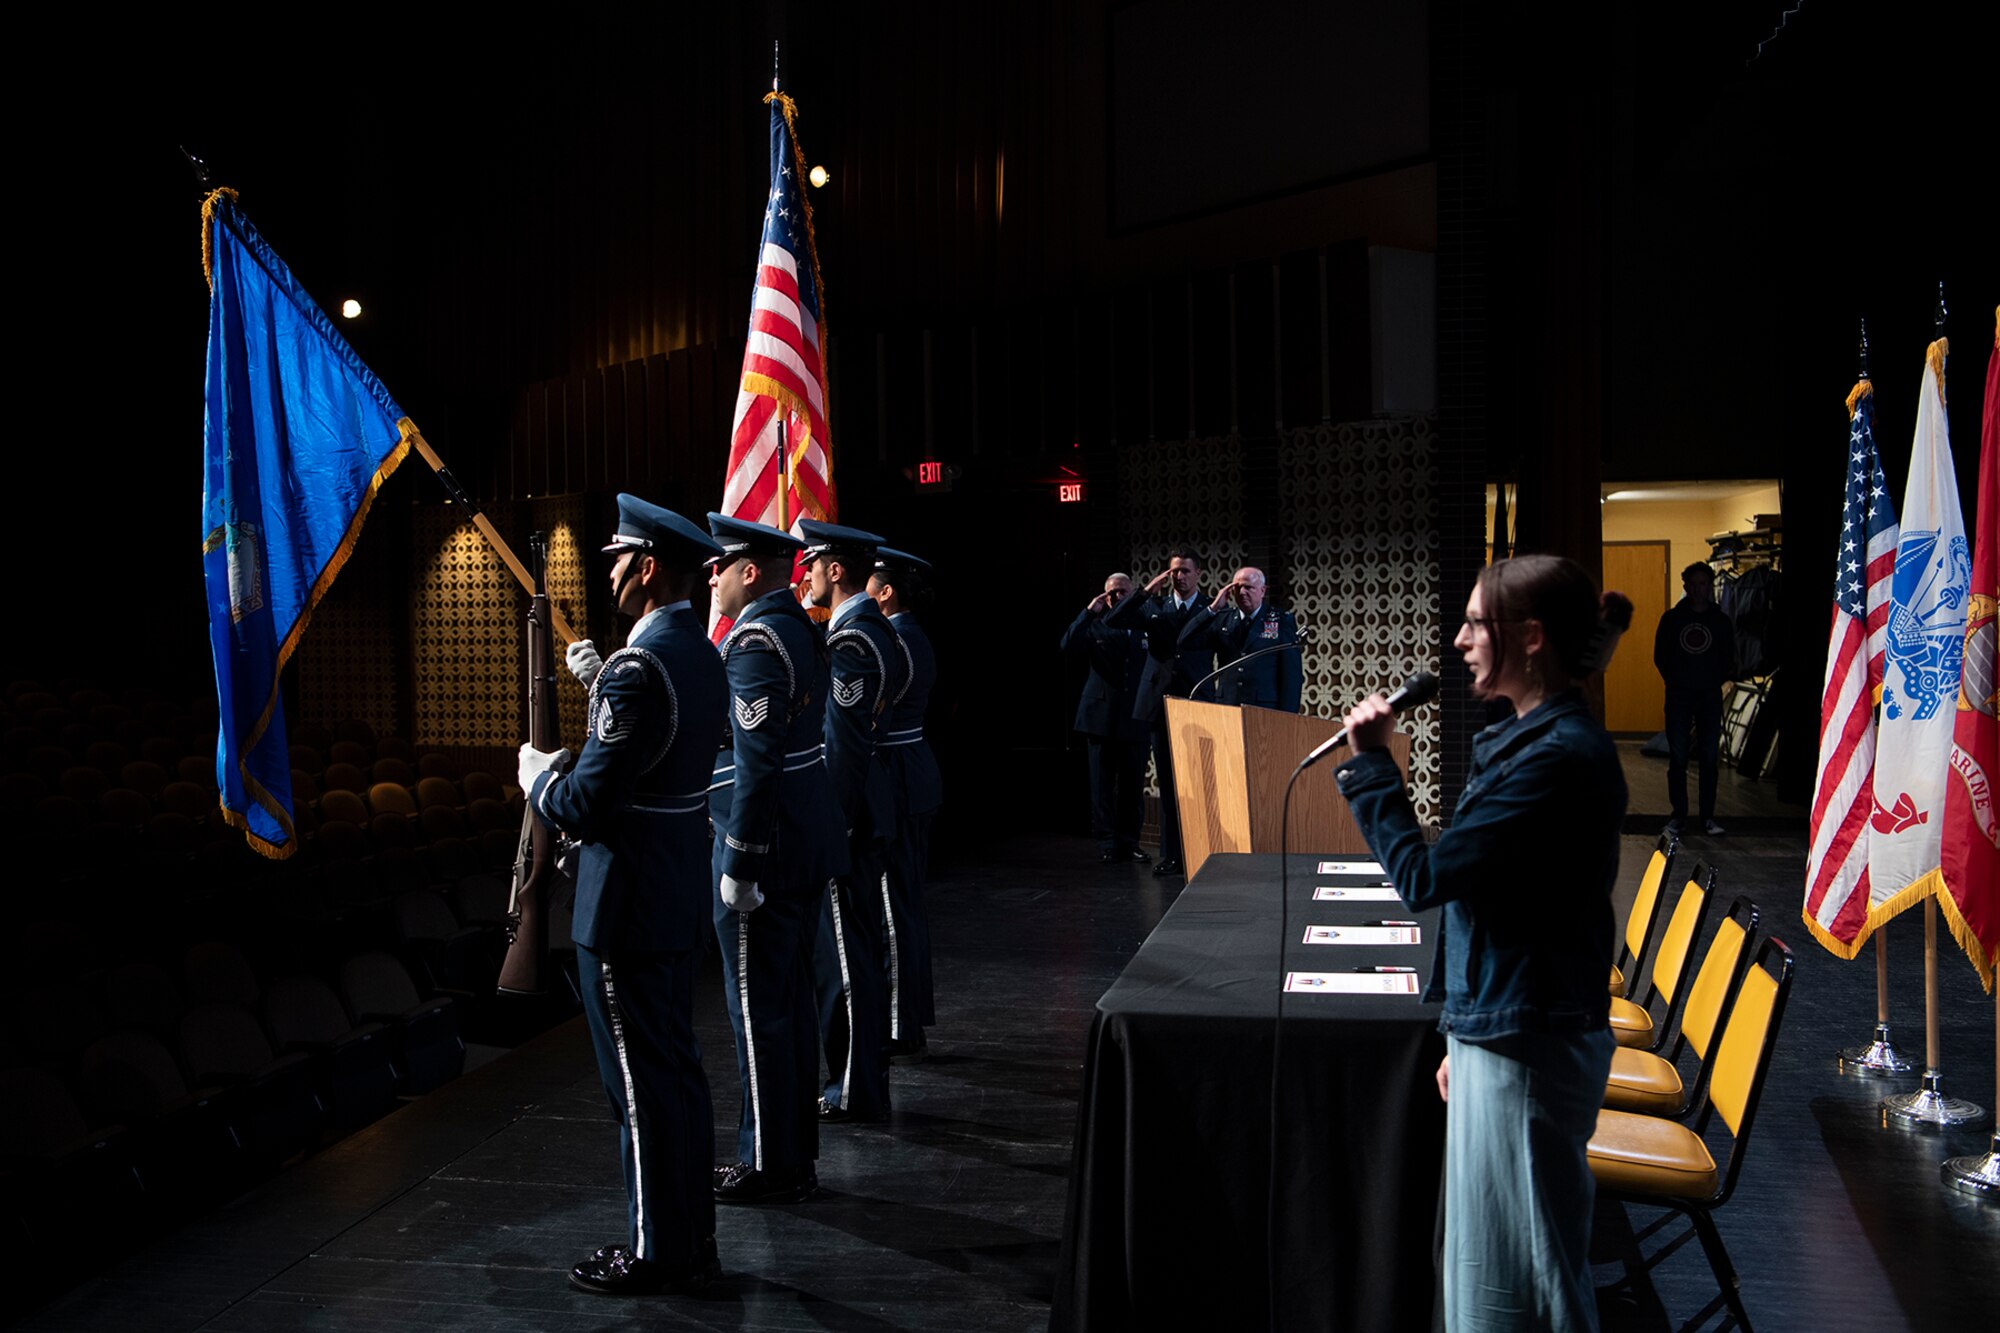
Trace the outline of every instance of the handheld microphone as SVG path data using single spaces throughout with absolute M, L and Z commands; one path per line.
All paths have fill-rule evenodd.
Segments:
M 1432 672 L 1418 671 L 1409 676 L 1400 688 L 1388 696 L 1387 702 L 1393 714 L 1400 714 L 1429 703 L 1435 698 L 1439 688 L 1439 678 Z M 1302 771 L 1345 743 L 1348 736 L 1348 729 L 1344 726 L 1331 738 L 1314 749 L 1298 766 Z

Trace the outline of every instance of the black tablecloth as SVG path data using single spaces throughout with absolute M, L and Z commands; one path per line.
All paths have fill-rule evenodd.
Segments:
M 1270 1322 L 1271 1082 L 1274 1019 L 1284 970 L 1338 972 L 1366 965 L 1414 966 L 1421 982 L 1430 973 L 1437 913 L 1412 913 L 1397 903 L 1315 903 L 1314 886 L 1365 882 L 1315 874 L 1318 857 L 1294 853 L 1282 970 L 1279 961 L 1279 863 L 1276 855 L 1218 855 L 1208 860 L 1097 1007 L 1089 1043 L 1051 1327 L 1056 1333 L 1188 1328 L 1261 1330 Z M 1415 997 L 1286 994 L 1280 1060 L 1276 1297 L 1281 1329 L 1429 1329 L 1435 1288 L 1433 1253 L 1445 1112 L 1432 1080 L 1444 1046 L 1435 1028 L 1439 1008 Z M 1304 945 L 1307 926 L 1354 924 L 1386 918 L 1421 922 L 1424 939 L 1416 946 Z

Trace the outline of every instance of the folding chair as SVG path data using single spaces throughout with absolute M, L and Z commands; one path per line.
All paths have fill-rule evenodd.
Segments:
M 1689 1216 L 1718 1282 L 1722 1296 L 1739 1326 L 1748 1333 L 1752 1326 L 1740 1297 L 1740 1283 L 1717 1229 L 1712 1212 L 1729 1200 L 1740 1172 L 1780 1026 L 1794 970 L 1794 957 L 1780 939 L 1769 937 L 1762 943 L 1731 1004 L 1702 1110 L 1690 1127 L 1661 1117 L 1602 1109 L 1587 1154 L 1602 1197 L 1669 1208 Z M 1732 1137 L 1727 1163 L 1718 1168 L 1703 1138 L 1711 1112 L 1719 1112 Z
M 1686 995 L 1684 983 L 1694 942 L 1698 938 L 1714 883 L 1714 871 L 1704 862 L 1698 861 L 1686 880 L 1652 962 L 1645 997 L 1637 1002 L 1616 997 L 1611 998 L 1610 1025 L 1619 1046 L 1659 1051 Z M 1664 1001 L 1666 1007 L 1656 1022 L 1652 1011 L 1655 1000 Z
M 1662 885 L 1668 882 L 1673 859 L 1678 849 L 1678 841 L 1671 832 L 1661 834 L 1640 882 L 1631 910 L 1625 921 L 1619 957 L 1610 970 L 1609 992 L 1613 997 L 1628 998 L 1636 991 L 1639 968 L 1658 922 Z
M 1698 1106 L 1712 1067 L 1709 1058 L 1724 1010 L 1732 999 L 1750 955 L 1750 945 L 1759 921 L 1759 910 L 1747 897 L 1736 897 L 1719 925 L 1693 981 L 1671 1049 L 1663 1055 L 1622 1046 L 1615 1049 L 1603 1105 L 1619 1110 L 1680 1119 Z M 1684 1086 L 1677 1063 L 1684 1049 L 1692 1049 L 1700 1065 L 1692 1086 Z

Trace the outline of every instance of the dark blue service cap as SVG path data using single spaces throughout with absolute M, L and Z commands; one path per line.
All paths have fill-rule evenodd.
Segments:
M 726 557 L 795 556 L 804 543 L 788 532 L 771 526 L 710 512 L 707 516 L 708 527 L 719 547 L 713 559 L 718 560 Z
M 877 551 L 876 569 L 889 573 L 927 573 L 931 568 L 930 563 L 913 554 L 884 546 Z
M 637 550 L 669 564 L 700 565 L 717 555 L 719 548 L 705 531 L 678 514 L 626 492 L 617 495 L 618 518 L 613 541 L 602 550 L 610 555 Z
M 803 552 L 808 561 L 829 553 L 836 553 L 866 558 L 865 562 L 872 566 L 877 551 L 883 544 L 883 538 L 875 534 L 855 528 L 808 519 L 801 519 L 798 526 L 805 540 Z

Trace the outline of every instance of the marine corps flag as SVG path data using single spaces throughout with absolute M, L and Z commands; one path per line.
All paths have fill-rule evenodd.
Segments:
M 2000 716 L 1996 716 L 1996 690 L 2000 690 L 2000 630 L 1995 617 L 2000 605 L 2000 310 L 1996 310 L 1995 342 L 1987 367 L 1980 455 L 1974 513 L 1976 527 L 1970 595 L 1943 825 L 1941 908 L 1956 938 L 1969 954 L 1987 989 L 1992 990 L 1996 965 L 2000 965 L 2000 809 L 1996 809 L 1996 783 L 2000 783 Z
M 379 486 L 407 454 L 413 429 L 383 388 L 235 205 L 234 191 L 218 190 L 203 203 L 203 259 L 211 290 L 206 386 L 202 547 L 220 715 L 216 775 L 224 817 L 263 855 L 284 859 L 296 849 L 287 733 L 279 701 L 279 677 L 318 603 L 350 554 Z
M 1946 783 L 1959 687 L 1971 566 L 1950 452 L 1945 397 L 1946 340 L 1940 338 L 1928 347 L 1892 581 L 1869 840 L 1870 897 L 1867 928 L 1873 928 L 1941 887 L 1940 861 Z

